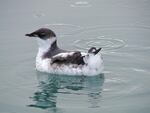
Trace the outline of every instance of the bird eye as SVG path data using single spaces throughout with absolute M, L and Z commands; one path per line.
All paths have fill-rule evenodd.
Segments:
M 41 33 L 42 37 L 43 36 L 47 35 L 45 33 Z
M 41 37 L 41 38 L 46 36 L 46 34 L 45 33 L 41 33 L 40 32 L 39 37 Z
M 43 32 L 40 34 L 45 35 L 45 33 Z

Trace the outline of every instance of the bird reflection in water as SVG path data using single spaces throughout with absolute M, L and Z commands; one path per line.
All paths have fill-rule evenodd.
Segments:
M 27 106 L 34 107 L 45 109 L 50 108 L 54 108 L 58 107 L 57 104 L 59 104 L 58 97 L 59 96 L 61 96 L 61 94 L 66 95 L 72 94 L 77 95 L 84 95 L 88 97 L 87 102 L 91 105 L 86 107 L 99 107 L 98 105 L 100 100 L 102 88 L 102 86 L 104 82 L 104 74 L 103 74 L 96 76 L 73 76 L 57 75 L 49 74 L 38 72 L 37 73 L 37 78 L 39 82 L 38 91 L 36 91 L 32 97 L 29 97 L 33 100 L 34 104 L 31 104 Z M 66 103 L 64 102 L 63 102 L 64 104 Z

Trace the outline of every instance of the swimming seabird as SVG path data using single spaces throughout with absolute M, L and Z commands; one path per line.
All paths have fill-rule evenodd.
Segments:
M 38 51 L 36 58 L 36 69 L 39 71 L 56 74 L 78 75 L 97 75 L 101 73 L 103 69 L 103 61 L 99 52 L 102 49 L 100 48 L 96 49 L 98 48 L 92 47 L 90 48 L 87 53 L 85 53 L 78 51 L 69 51 L 61 49 L 57 46 L 57 41 L 56 34 L 51 30 L 47 28 L 41 28 L 31 33 L 25 35 L 25 36 L 32 37 L 36 37 L 36 39 L 38 43 L 39 48 Z

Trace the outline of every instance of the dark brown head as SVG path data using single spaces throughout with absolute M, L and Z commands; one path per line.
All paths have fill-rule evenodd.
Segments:
M 56 37 L 55 33 L 51 30 L 47 28 L 41 28 L 29 34 L 24 35 L 30 37 L 37 37 L 44 40 L 49 39 L 53 37 Z
M 47 52 L 51 47 L 55 47 L 56 49 L 57 45 L 56 41 L 57 41 L 55 33 L 51 30 L 47 28 L 41 28 L 29 34 L 24 35 L 30 37 L 36 37 L 36 39 L 40 49 L 45 52 Z

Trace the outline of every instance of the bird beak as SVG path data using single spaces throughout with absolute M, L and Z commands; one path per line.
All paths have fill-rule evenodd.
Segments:
M 38 37 L 38 35 L 33 32 L 34 33 L 26 34 L 25 35 L 25 36 L 32 37 Z

